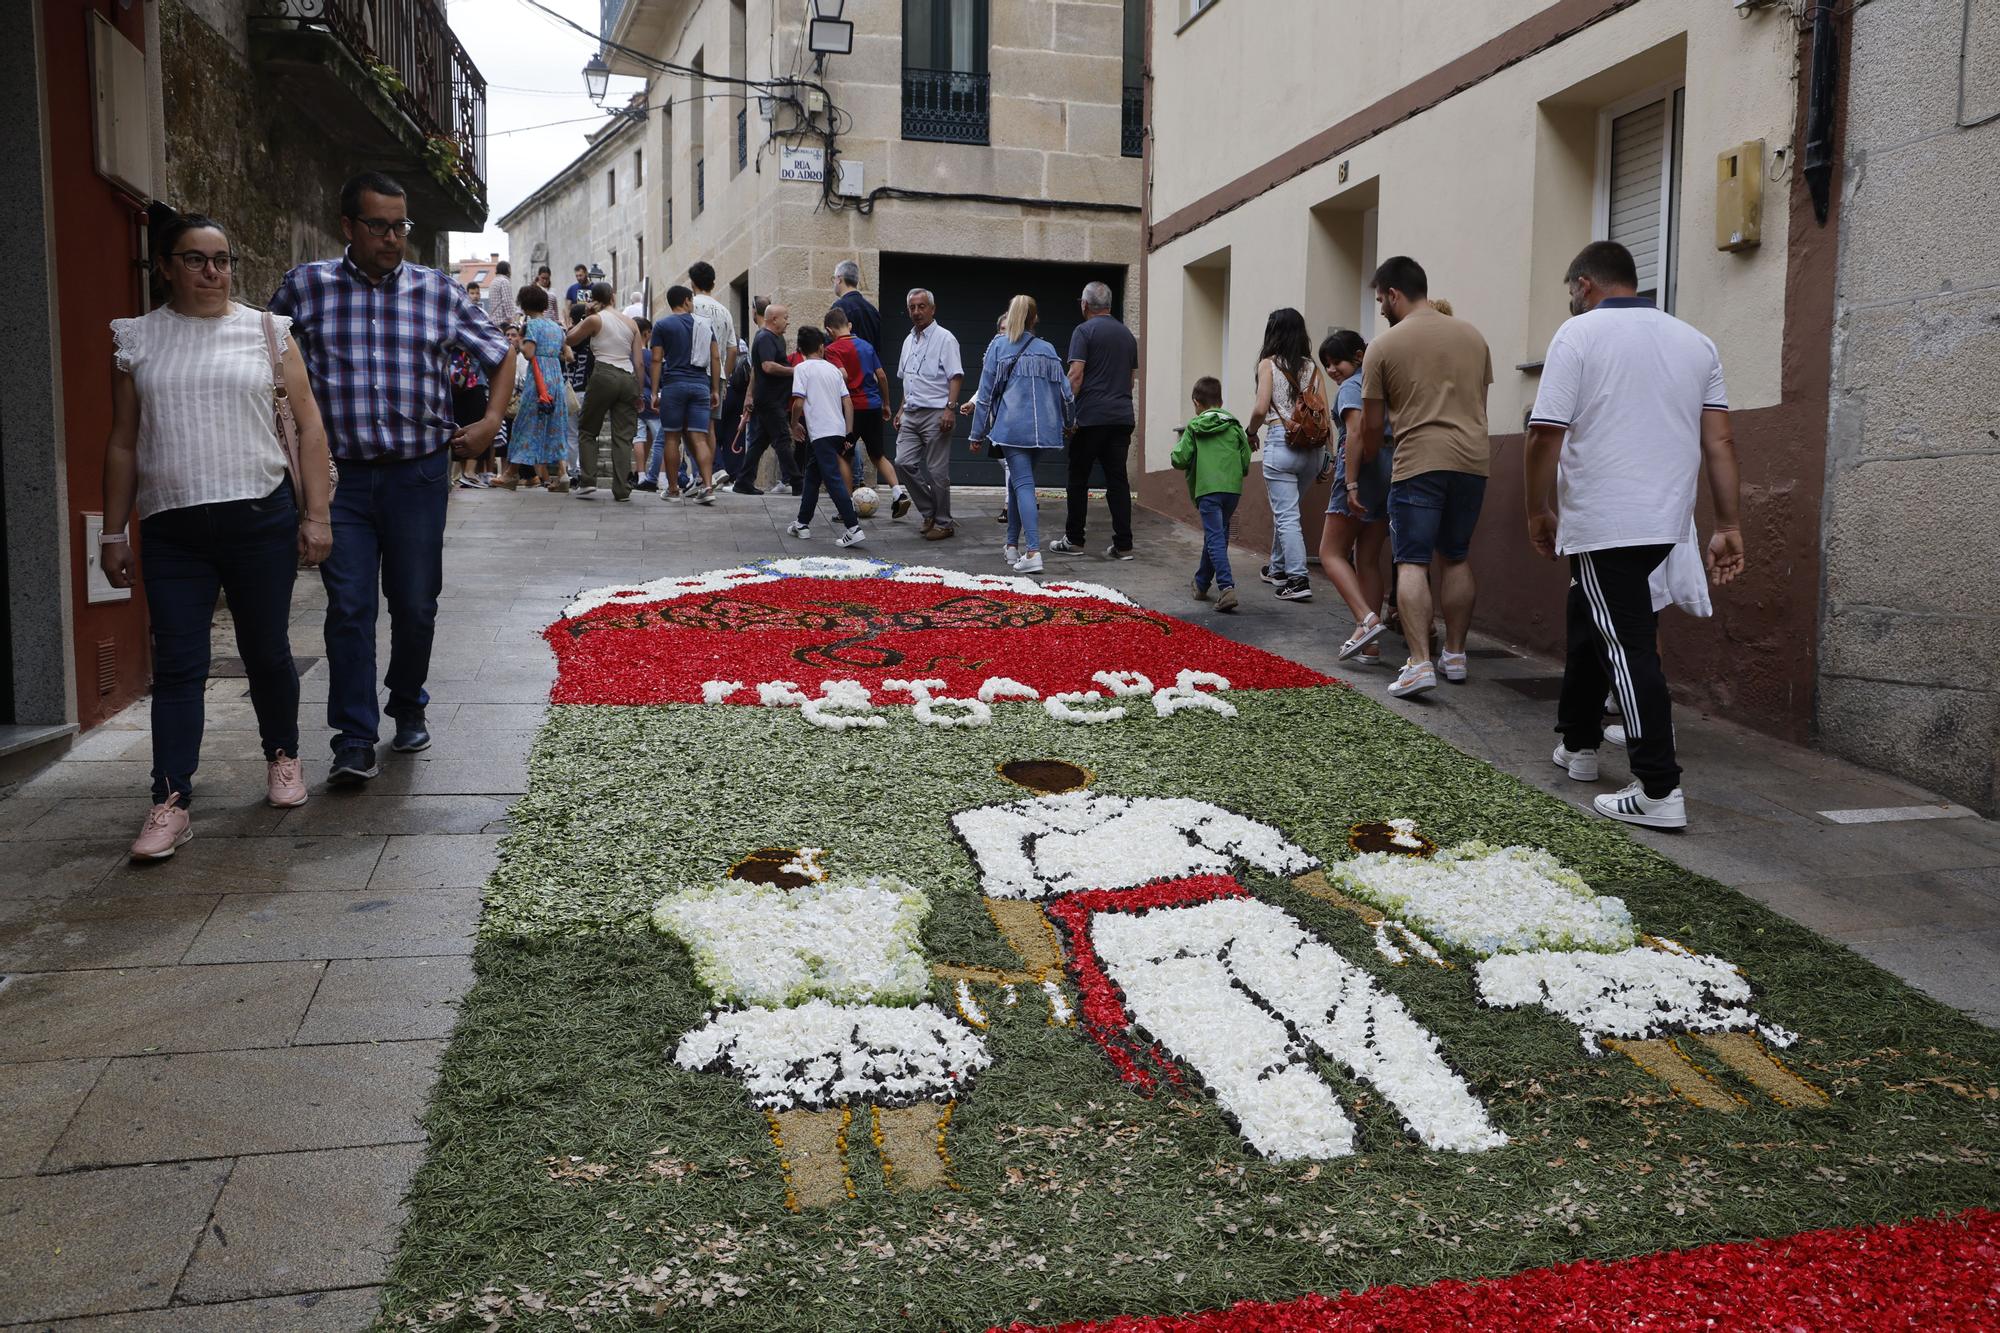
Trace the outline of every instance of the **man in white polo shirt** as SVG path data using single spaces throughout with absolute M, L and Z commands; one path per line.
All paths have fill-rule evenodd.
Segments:
M 1606 692 L 1616 693 L 1625 722 L 1633 784 L 1592 802 L 1600 814 L 1629 823 L 1679 829 L 1687 822 L 1649 577 L 1692 527 L 1697 483 L 1705 460 L 1717 524 L 1705 558 L 1712 583 L 1727 584 L 1744 569 L 1737 468 L 1722 372 L 1714 343 L 1638 294 L 1635 261 L 1623 245 L 1601 240 L 1583 248 L 1566 275 L 1573 317 L 1557 331 L 1546 356 L 1525 453 L 1525 491 L 1529 539 L 1544 556 L 1569 558 L 1568 644 L 1554 761 L 1578 781 L 1595 781 Z
M 895 467 L 923 519 L 922 537 L 940 541 L 956 534 L 950 506 L 949 464 L 951 443 L 958 423 L 958 404 L 965 377 L 957 338 L 936 322 L 936 304 L 931 292 L 918 288 L 907 295 L 906 308 L 912 327 L 902 346 L 896 371 L 903 384 L 903 403 L 895 418 Z

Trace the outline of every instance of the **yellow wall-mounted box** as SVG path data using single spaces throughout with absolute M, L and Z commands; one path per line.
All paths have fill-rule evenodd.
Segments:
M 1761 239 L 1762 188 L 1764 176 L 1764 141 L 1756 138 L 1719 154 L 1717 160 L 1716 213 L 1716 249 L 1726 251 L 1739 251 L 1759 246 Z

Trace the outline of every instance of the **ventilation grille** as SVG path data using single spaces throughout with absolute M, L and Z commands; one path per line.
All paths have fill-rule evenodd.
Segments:
M 118 676 L 117 648 L 115 639 L 98 639 L 95 651 L 97 691 L 100 698 L 110 696 L 116 692 Z

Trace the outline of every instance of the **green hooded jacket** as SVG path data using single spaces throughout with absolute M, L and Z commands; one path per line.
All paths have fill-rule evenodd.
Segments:
M 1238 421 L 1225 408 L 1217 407 L 1202 412 L 1189 421 L 1169 458 L 1172 466 L 1187 472 L 1190 497 L 1195 499 L 1214 493 L 1240 494 L 1251 463 L 1252 451 L 1247 436 Z

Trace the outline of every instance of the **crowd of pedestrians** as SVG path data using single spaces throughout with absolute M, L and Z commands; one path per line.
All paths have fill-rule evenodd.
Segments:
M 479 301 L 438 270 L 404 262 L 411 224 L 402 187 L 372 172 L 350 180 L 340 198 L 345 254 L 291 270 L 262 313 L 234 300 L 230 238 L 222 223 L 155 208 L 153 255 L 168 301 L 147 316 L 114 324 L 113 426 L 106 451 L 102 568 L 114 586 L 146 584 L 154 654 L 152 803 L 132 855 L 166 858 L 189 839 L 214 604 L 226 592 L 260 730 L 272 805 L 306 801 L 288 623 L 296 570 L 317 567 L 325 587 L 332 784 L 376 777 L 384 712 L 399 753 L 428 747 L 426 682 L 442 581 L 446 504 L 451 486 L 535 486 L 590 499 L 604 470 L 615 503 L 642 492 L 709 505 L 722 488 L 751 495 L 766 452 L 778 479 L 769 492 L 799 498 L 788 536 L 810 541 L 823 490 L 836 518 L 835 546 L 862 545 L 885 493 L 891 522 L 916 511 L 925 541 L 954 539 L 951 444 L 965 415 L 973 452 L 992 450 L 1007 479 L 1001 559 L 1017 573 L 1044 572 L 1048 555 L 1085 555 L 1090 483 L 1101 478 L 1112 527 L 1108 558 L 1135 558 L 1129 473 L 1138 347 L 1103 283 L 1086 285 L 1066 353 L 1041 337 L 1035 298 L 1014 296 L 972 373 L 930 290 L 905 294 L 909 327 L 890 369 L 878 345 L 883 321 L 851 260 L 836 267 L 832 304 L 794 334 L 788 305 L 759 297 L 747 339 L 714 293 L 714 267 L 697 262 L 654 317 L 641 293 L 625 305 L 584 266 L 560 298 L 547 265 L 518 290 L 504 261 Z M 1248 476 L 1261 476 L 1273 538 L 1259 577 L 1286 603 L 1313 598 L 1301 504 L 1315 481 L 1331 482 L 1316 554 L 1353 622 L 1335 656 L 1374 664 L 1393 629 L 1408 649 L 1387 692 L 1407 699 L 1470 676 L 1466 644 L 1477 591 L 1470 558 L 1492 461 L 1486 402 L 1492 356 L 1476 328 L 1430 297 L 1423 267 L 1399 255 L 1373 275 L 1382 333 L 1335 330 L 1314 348 L 1302 313 L 1280 308 L 1266 322 L 1247 421 L 1228 410 L 1217 375 L 1199 377 L 1170 463 L 1184 472 L 1204 538 L 1191 594 L 1227 614 L 1243 605 L 1228 549 Z M 1526 447 L 1527 527 L 1537 551 L 1570 562 L 1569 644 L 1554 761 L 1578 781 L 1596 781 L 1600 745 L 1626 746 L 1635 783 L 1594 803 L 1608 817 L 1669 828 L 1686 825 L 1667 686 L 1657 646 L 1657 609 L 1743 569 L 1735 464 L 1721 370 L 1712 342 L 1639 295 L 1631 255 L 1602 241 L 1584 249 L 1568 274 L 1572 313 L 1549 348 Z M 1036 462 L 1066 449 L 1068 491 L 1061 534 L 1043 542 Z M 1719 525 L 1705 555 L 1695 548 L 1693 507 L 1703 469 Z M 388 603 L 388 664 L 378 673 L 376 619 Z M 135 561 L 127 528 L 136 515 L 146 547 Z

